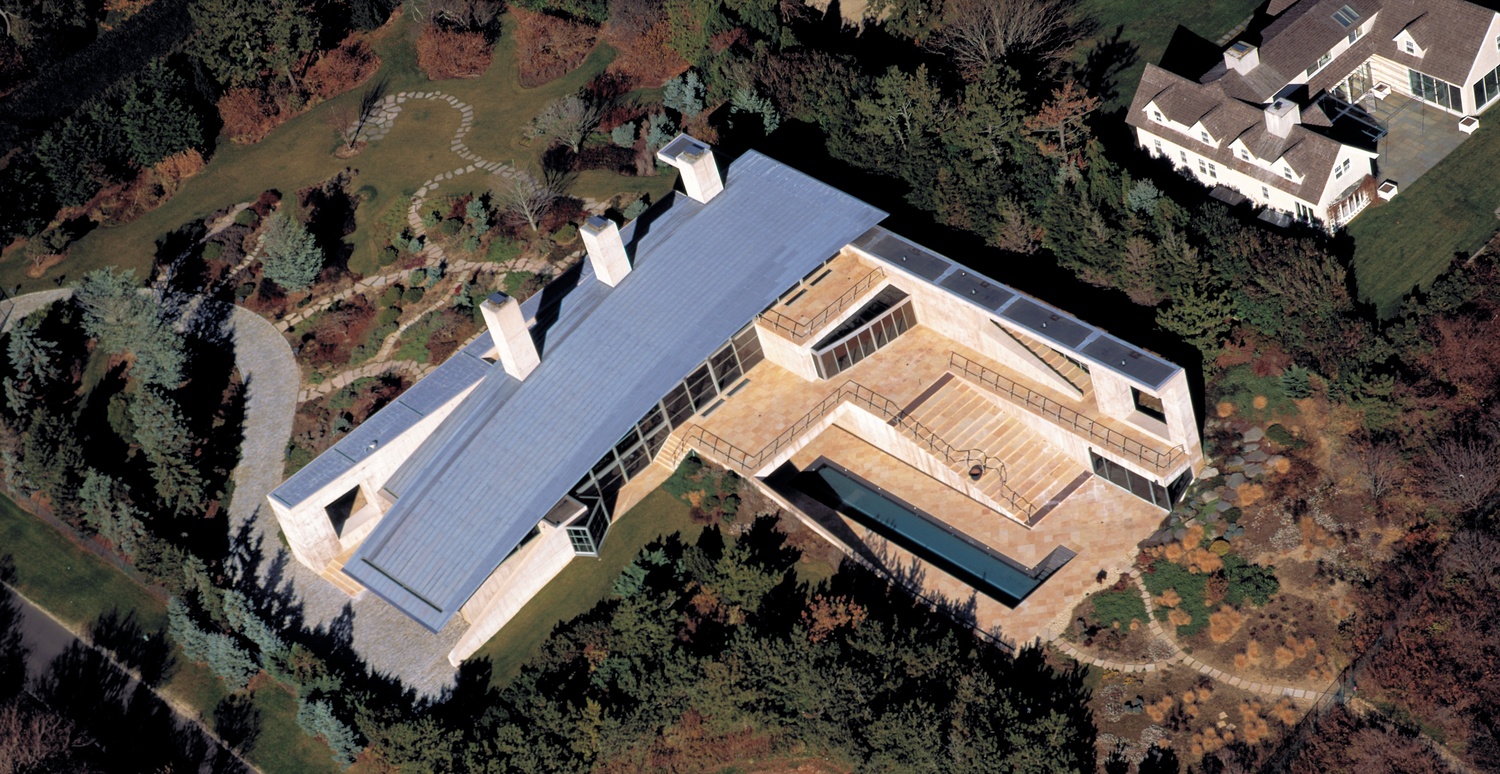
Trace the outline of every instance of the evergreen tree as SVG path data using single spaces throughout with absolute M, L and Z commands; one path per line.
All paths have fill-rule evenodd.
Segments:
M 130 86 L 121 108 L 120 125 L 133 162 L 143 167 L 149 167 L 166 157 L 190 148 L 201 147 L 204 142 L 203 130 L 197 115 L 183 97 L 189 91 L 186 82 L 160 59 L 149 64 Z
M 175 332 L 148 295 L 141 293 L 135 284 L 133 269 L 119 272 L 109 268 L 89 272 L 75 290 L 73 299 L 82 312 L 83 330 L 109 352 L 135 354 L 132 376 L 143 384 L 173 388 L 182 382 L 186 356 L 180 335 Z
M 196 442 L 175 402 L 154 387 L 142 386 L 137 392 L 131 406 L 131 417 L 136 429 L 136 439 L 149 464 L 157 496 L 172 514 L 182 516 L 202 509 L 205 496 L 205 484 L 194 460 Z
M 224 682 L 231 691 L 243 690 L 260 669 L 255 659 L 229 636 L 222 633 L 204 630 L 194 621 L 187 605 L 177 598 L 169 599 L 168 614 L 168 632 L 181 646 L 190 659 L 207 664 Z
M 321 271 L 325 258 L 314 237 L 299 221 L 281 212 L 273 214 L 260 238 L 264 276 L 288 291 L 303 290 L 311 285 Z
M 196 30 L 189 42 L 190 49 L 221 84 L 228 86 L 259 86 L 263 81 L 263 72 L 284 77 L 294 93 L 299 90 L 293 71 L 297 63 L 314 48 L 319 32 L 318 16 L 296 0 L 265 0 L 261 2 L 243 3 L 236 0 L 193 0 L 190 11 Z
M 329 702 L 321 700 L 308 701 L 304 699 L 300 703 L 296 718 L 297 724 L 310 736 L 323 737 L 333 751 L 334 758 L 345 767 L 352 765 L 362 749 L 355 732 L 336 717 Z

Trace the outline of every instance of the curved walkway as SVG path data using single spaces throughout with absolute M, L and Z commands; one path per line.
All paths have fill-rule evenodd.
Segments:
M 1140 576 L 1135 574 L 1134 582 L 1141 595 L 1146 611 L 1147 624 L 1152 635 L 1171 650 L 1171 656 L 1153 662 L 1127 662 L 1095 657 L 1060 637 L 1051 642 L 1059 651 L 1077 661 L 1109 670 L 1129 673 L 1161 671 L 1170 666 L 1181 665 L 1223 683 L 1255 693 L 1276 697 L 1287 697 L 1296 700 L 1319 700 L 1336 694 L 1333 685 L 1323 691 L 1311 690 L 1254 681 L 1214 667 L 1184 652 L 1165 631 L 1155 617 L 1152 599 Z

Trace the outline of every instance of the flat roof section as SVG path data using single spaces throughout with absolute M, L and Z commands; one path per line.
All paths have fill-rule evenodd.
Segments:
M 558 320 L 556 330 L 568 329 L 561 341 L 549 336 L 538 368 L 520 384 L 496 367 L 418 452 L 421 469 L 402 473 L 404 491 L 344 571 L 428 628 L 440 629 L 526 535 L 578 480 L 672 386 L 809 271 L 885 217 L 885 212 L 758 153 L 748 152 L 727 168 L 725 190 L 706 204 L 675 196 L 670 207 L 650 210 L 631 229 L 635 268 L 579 321 Z M 580 287 L 572 295 L 597 293 L 597 289 Z
M 867 252 L 885 259 L 918 276 L 931 282 L 935 282 L 953 266 L 951 262 L 885 229 L 876 227 L 857 238 L 851 244 Z

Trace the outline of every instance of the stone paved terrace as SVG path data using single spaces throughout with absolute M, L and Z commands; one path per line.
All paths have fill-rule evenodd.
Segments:
M 920 323 L 881 350 L 828 381 L 810 382 L 766 360 L 747 372 L 748 383 L 708 417 L 695 420 L 704 429 L 754 455 L 848 380 L 854 381 L 906 408 L 949 372 L 949 353 L 954 352 L 1030 387 L 1038 393 L 1074 409 L 1087 418 L 1147 445 L 1164 449 L 1168 445 L 1125 423 L 1103 416 L 1092 404 L 1083 404 L 1036 383 L 1001 364 L 955 342 Z
M 1379 142 L 1375 176 L 1377 181 L 1394 180 L 1404 189 L 1435 166 L 1469 136 L 1458 129 L 1458 116 L 1411 98 L 1393 93 L 1384 100 L 1364 99 L 1359 104 L 1389 131 Z M 1393 88 L 1404 88 L 1405 84 L 1392 84 Z M 1495 120 L 1483 116 L 1481 120 Z
M 1103 569 L 1112 578 L 1131 567 L 1139 540 L 1160 524 L 1163 513 L 1118 487 L 1091 476 L 1034 528 L 1027 528 L 986 507 L 839 428 L 833 426 L 792 457 L 793 464 L 803 469 L 821 456 L 833 460 L 899 498 L 913 504 L 1024 565 L 1035 566 L 1060 544 L 1078 554 L 1014 609 L 973 590 L 968 584 L 930 565 L 851 520 L 841 517 L 847 529 L 840 531 L 860 544 L 847 546 L 857 553 L 878 555 L 893 575 L 911 577 L 910 569 L 916 567 L 915 582 L 925 597 L 946 599 L 960 608 L 971 607 L 974 625 L 1012 645 L 1023 645 L 1035 639 L 1051 640 L 1067 626 L 1073 608 L 1086 592 L 1100 588 L 1095 576 Z
M 876 282 L 885 274 L 876 265 L 867 263 L 850 250 L 845 249 L 807 276 L 775 302 L 761 317 L 776 333 L 798 344 L 804 343 L 825 326 L 815 321 L 837 316 L 837 311 L 853 305 L 865 295 L 858 288 L 874 286 L 865 283 Z

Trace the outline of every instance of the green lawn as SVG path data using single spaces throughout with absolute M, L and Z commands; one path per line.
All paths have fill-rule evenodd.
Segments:
M 572 562 L 523 607 L 512 619 L 471 658 L 489 658 L 493 665 L 493 683 L 499 687 L 507 684 L 558 624 L 582 614 L 606 597 L 615 579 L 644 546 L 659 537 L 680 532 L 686 542 L 695 541 L 702 527 L 689 520 L 689 505 L 659 488 L 624 514 L 612 525 L 598 559 L 580 558 Z
M 85 550 L 56 529 L 25 512 L 7 497 L 0 496 L 0 553 L 11 555 L 16 564 L 18 591 L 76 631 L 83 630 L 104 613 L 115 611 L 134 613 L 136 622 L 148 633 L 166 626 L 166 605 L 114 565 Z M 266 772 L 339 772 L 326 745 L 305 735 L 295 723 L 296 704 L 284 688 L 271 684 L 254 692 L 254 703 L 262 710 L 260 741 L 248 757 Z M 187 660 L 178 649 L 174 671 L 160 690 L 201 716 L 211 718 L 215 706 L 227 694 L 220 680 L 205 668 Z
M 1378 204 L 1355 218 L 1347 228 L 1355 241 L 1354 269 L 1360 298 L 1374 304 L 1383 317 L 1397 313 L 1401 298 L 1416 286 L 1426 286 L 1449 267 L 1456 253 L 1472 254 L 1486 242 L 1497 228 L 1495 211 L 1500 202 L 1500 179 L 1494 172 L 1500 161 L 1500 130 L 1485 124 L 1447 157 L 1390 201 Z
M 73 246 L 67 259 L 40 279 L 26 278 L 21 260 L 0 264 L 0 287 L 21 284 L 24 291 L 51 287 L 58 274 L 72 280 L 93 269 L 111 265 L 137 269 L 138 276 L 150 268 L 158 238 L 216 210 L 249 199 L 270 188 L 287 195 L 328 178 L 347 166 L 359 170 L 355 188 L 372 188 L 375 195 L 358 209 L 352 267 L 366 273 L 376 268 L 375 249 L 369 238 L 375 219 L 396 200 L 408 197 L 431 175 L 461 167 L 461 159 L 448 148 L 458 124 L 459 112 L 439 101 L 406 101 L 390 133 L 352 160 L 341 160 L 332 155 L 339 142 L 323 118 L 334 105 L 358 103 L 362 89 L 357 89 L 292 120 L 255 145 L 220 144 L 204 173 L 187 182 L 173 200 L 127 225 L 96 230 Z M 405 18 L 395 23 L 374 46 L 383 64 L 371 83 L 385 79 L 388 94 L 408 90 L 440 90 L 474 106 L 476 122 L 465 140 L 470 149 L 487 159 L 530 164 L 542 148 L 522 145 L 521 129 L 548 101 L 578 89 L 610 62 L 615 52 L 602 43 L 578 70 L 536 89 L 521 88 L 517 79 L 509 16 L 489 70 L 478 79 L 429 82 L 416 67 L 413 41 L 420 28 Z M 671 183 L 671 176 L 639 179 L 592 171 L 581 175 L 572 193 L 600 198 L 626 191 L 652 191 L 655 196 Z M 463 184 L 481 189 L 487 186 L 486 175 L 470 174 Z
M 1120 40 L 1136 47 L 1136 61 L 1116 76 L 1118 92 L 1114 100 L 1102 107 L 1106 110 L 1128 106 L 1146 63 L 1159 64 L 1176 28 L 1180 25 L 1212 42 L 1247 18 L 1261 4 L 1259 0 L 1217 0 L 1211 3 L 1200 0 L 1155 0 L 1149 3 L 1138 0 L 1083 0 L 1078 13 L 1098 24 L 1096 42 L 1106 42 L 1114 39 L 1118 30 Z M 1079 50 L 1080 60 L 1096 47 L 1087 41 Z

